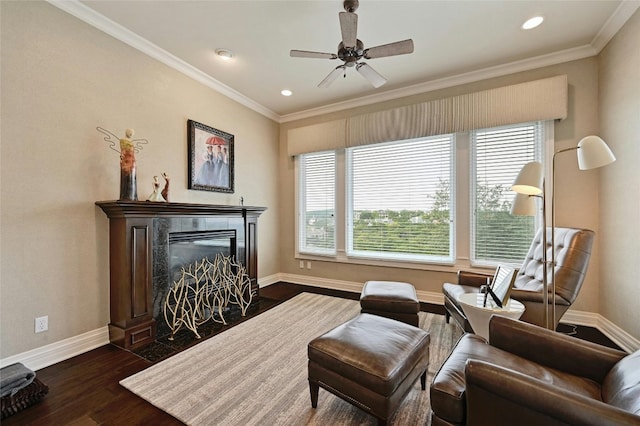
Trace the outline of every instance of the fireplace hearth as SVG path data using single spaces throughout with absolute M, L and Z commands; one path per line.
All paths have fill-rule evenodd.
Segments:
M 158 334 L 166 332 L 167 327 L 163 314 L 163 304 L 168 290 L 183 267 L 202 257 L 214 258 L 217 253 L 232 257 L 245 268 L 250 281 L 251 296 L 257 300 L 259 290 L 257 282 L 257 220 L 266 207 L 224 206 L 178 203 L 156 203 L 136 201 L 101 201 L 96 203 L 109 218 L 110 298 L 110 314 L 109 333 L 111 342 L 127 349 L 133 349 L 155 340 Z

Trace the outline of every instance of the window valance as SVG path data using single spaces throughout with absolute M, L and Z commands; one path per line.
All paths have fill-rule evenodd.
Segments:
M 317 152 L 342 148 L 346 147 L 346 125 L 347 119 L 336 120 L 292 129 L 288 130 L 288 155 L 293 156 L 304 153 Z
M 566 74 L 549 78 L 435 100 L 313 125 L 288 130 L 288 150 L 290 155 L 384 142 L 460 132 L 527 122 L 567 118 L 568 105 L 568 80 Z

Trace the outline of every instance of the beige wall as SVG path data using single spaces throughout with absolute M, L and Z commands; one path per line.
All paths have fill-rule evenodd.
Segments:
M 585 284 L 574 309 L 601 314 L 638 339 L 640 332 L 637 309 L 640 292 L 634 267 L 638 260 L 640 201 L 629 189 L 639 187 L 640 84 L 636 74 L 640 66 L 640 17 L 638 11 L 598 58 L 586 59 L 285 124 L 280 126 L 44 2 L 0 2 L 1 32 L 0 247 L 0 358 L 5 357 L 103 327 L 108 323 L 108 221 L 94 201 L 118 198 L 119 164 L 116 152 L 109 150 L 94 127 L 101 125 L 121 135 L 128 126 L 150 142 L 138 156 L 138 193 L 142 200 L 151 192 L 151 177 L 164 171 L 172 175 L 171 201 L 237 205 L 242 195 L 247 205 L 268 206 L 259 223 L 259 277 L 280 273 L 360 283 L 372 278 L 413 282 L 419 290 L 439 293 L 442 281 L 454 278 L 455 269 L 434 271 L 314 262 L 312 270 L 300 269 L 294 255 L 294 163 L 286 154 L 286 136 L 288 128 L 336 118 L 562 74 L 569 75 L 569 118 L 555 124 L 556 149 L 574 146 L 585 134 L 602 134 L 618 156 L 618 161 L 607 169 L 579 172 L 574 155 L 565 154 L 558 158 L 557 189 L 557 225 L 589 228 L 596 231 L 596 247 Z M 236 193 L 231 195 L 187 190 L 186 120 L 190 118 L 236 135 Z M 49 315 L 50 332 L 35 335 L 33 329 L 35 316 Z
M 440 293 L 442 281 L 455 279 L 456 268 L 452 267 L 447 270 L 421 270 L 314 261 L 312 270 L 300 269 L 295 256 L 295 165 L 293 159 L 287 156 L 287 129 L 323 121 L 435 99 L 564 74 L 568 74 L 569 90 L 569 118 L 555 123 L 555 137 L 556 149 L 575 146 L 581 137 L 598 132 L 598 70 L 596 57 L 563 64 L 422 94 L 375 105 L 347 110 L 325 116 L 281 124 L 280 138 L 281 230 L 281 272 L 285 273 L 361 283 L 371 279 L 410 281 L 419 290 Z M 556 222 L 557 226 L 568 226 L 592 229 L 599 235 L 598 222 L 598 173 L 579 172 L 575 154 L 558 158 L 558 171 L 556 177 L 558 196 Z M 597 312 L 599 300 L 599 239 L 596 239 L 594 256 L 590 264 L 588 274 L 582 290 L 573 308 L 580 311 Z M 593 192 L 583 191 L 584 187 L 593 188 Z
M 600 314 L 636 338 L 640 339 L 640 283 L 638 277 L 638 264 L 640 260 L 640 163 L 640 11 L 637 11 L 600 54 L 599 104 L 602 135 L 614 152 L 617 158 L 615 163 L 600 170 L 601 182 L 600 193 L 601 205 L 600 226 L 602 230 L 601 242 L 602 262 L 600 280 L 602 284 Z
M 247 205 L 268 207 L 259 222 L 259 277 L 279 272 L 278 253 L 271 248 L 278 245 L 278 190 L 276 181 L 278 161 L 278 124 L 250 110 L 44 2 L 3 2 L 1 6 L 1 228 L 0 313 L 2 358 L 104 327 L 109 321 L 108 221 L 103 212 L 94 205 L 94 201 L 118 199 L 119 193 L 119 155 L 108 148 L 95 128 L 102 126 L 121 136 L 126 128 L 134 128 L 137 137 L 149 139 L 149 143 L 138 156 L 138 197 L 144 200 L 151 192 L 152 177 L 166 171 L 172 178 L 171 201 L 237 205 L 242 195 Z M 187 190 L 186 119 L 192 119 L 235 135 L 235 194 L 226 194 Z M 34 335 L 34 317 L 49 315 L 49 332 Z

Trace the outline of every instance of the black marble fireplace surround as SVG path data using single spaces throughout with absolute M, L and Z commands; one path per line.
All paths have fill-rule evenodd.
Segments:
M 153 263 L 153 317 L 156 323 L 158 337 L 164 336 L 170 333 L 170 329 L 164 318 L 163 308 L 167 293 L 173 283 L 181 278 L 183 268 L 187 269 L 191 265 L 205 258 L 212 262 L 218 253 L 234 258 L 241 259 L 240 263 L 244 264 L 246 253 L 244 241 L 244 222 L 242 218 L 231 218 L 227 220 L 210 220 L 198 218 L 191 218 L 184 221 L 180 218 L 157 218 L 153 220 L 154 228 L 153 254 L 155 259 Z M 242 243 L 238 244 L 239 239 Z
M 170 286 L 180 275 L 182 267 L 201 259 L 201 254 L 206 254 L 211 261 L 218 252 L 234 257 L 236 261 L 246 267 L 251 283 L 251 291 L 254 298 L 258 298 L 257 269 L 257 219 L 266 207 L 227 206 L 177 203 L 162 203 L 135 201 L 101 201 L 96 203 L 109 218 L 110 287 L 110 317 L 109 330 L 111 342 L 127 349 L 133 349 L 153 341 L 168 330 L 164 320 L 163 308 L 164 298 Z

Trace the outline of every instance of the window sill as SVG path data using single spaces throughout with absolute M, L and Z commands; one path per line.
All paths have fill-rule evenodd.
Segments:
M 321 262 L 351 264 L 382 267 L 421 270 L 437 272 L 456 273 L 460 270 L 482 273 L 493 273 L 495 268 L 489 266 L 485 267 L 471 266 L 469 259 L 457 259 L 454 264 L 442 263 L 433 263 L 402 261 L 394 261 L 368 258 L 352 257 L 348 257 L 345 255 L 333 255 L 329 256 L 301 253 L 296 253 L 295 258 L 297 260 L 319 261 Z

